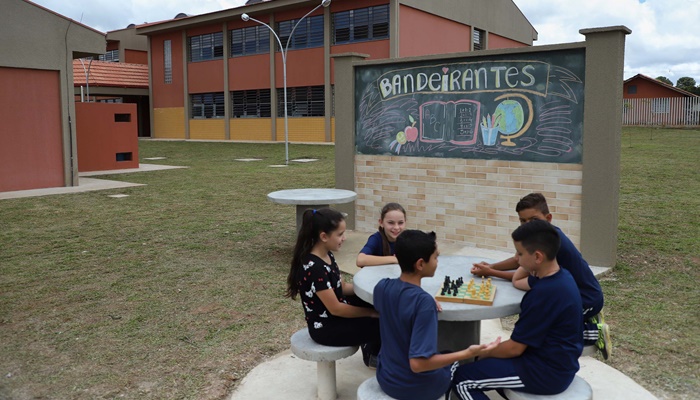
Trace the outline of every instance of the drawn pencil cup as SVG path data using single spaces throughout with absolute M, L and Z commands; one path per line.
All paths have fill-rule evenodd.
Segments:
M 483 125 L 480 125 L 483 144 L 486 146 L 491 146 L 495 145 L 498 137 L 499 131 L 498 127 L 491 127 Z

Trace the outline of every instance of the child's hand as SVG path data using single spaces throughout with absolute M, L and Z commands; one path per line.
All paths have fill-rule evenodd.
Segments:
M 442 307 L 440 302 L 436 299 L 435 298 L 436 308 L 438 312 L 441 312 L 442 311 Z
M 478 263 L 474 263 L 472 269 L 471 267 L 471 272 L 473 275 L 482 276 L 491 276 L 491 265 L 483 261 Z
M 467 349 L 473 353 L 473 357 L 480 357 L 492 350 L 496 348 L 501 342 L 501 338 L 499 335 L 492 343 L 478 344 L 472 345 Z

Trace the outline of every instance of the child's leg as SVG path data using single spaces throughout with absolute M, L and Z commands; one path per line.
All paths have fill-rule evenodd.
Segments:
M 463 400 L 488 400 L 488 398 L 483 391 L 502 389 L 520 389 L 525 387 L 517 373 L 512 359 L 504 359 L 488 358 L 471 363 L 465 364 L 457 368 L 453 377 L 452 389 Z

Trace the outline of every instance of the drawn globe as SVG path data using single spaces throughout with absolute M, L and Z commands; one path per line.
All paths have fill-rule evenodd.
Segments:
M 513 100 L 505 100 L 496 107 L 493 117 L 500 132 L 506 135 L 510 135 L 514 134 L 520 130 L 524 123 L 524 112 L 520 102 Z

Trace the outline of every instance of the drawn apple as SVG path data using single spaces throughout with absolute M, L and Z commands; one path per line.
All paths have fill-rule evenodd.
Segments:
M 418 136 L 418 130 L 415 126 L 416 122 L 414 118 L 410 115 L 409 114 L 409 119 L 412 124 L 409 126 L 405 127 L 404 131 L 406 138 L 407 142 L 414 142 L 417 140 Z

